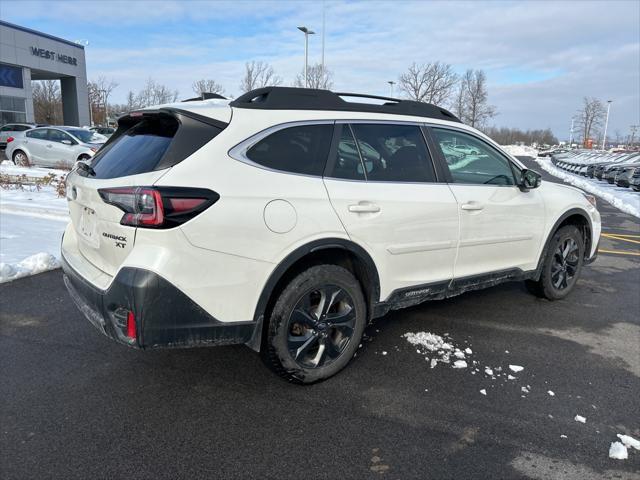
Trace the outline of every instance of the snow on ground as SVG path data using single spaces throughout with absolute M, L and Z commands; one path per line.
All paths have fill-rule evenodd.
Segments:
M 535 160 L 544 170 L 570 184 L 596 196 L 606 201 L 615 207 L 624 212 L 640 218 L 640 194 L 629 188 L 618 187 L 605 181 L 601 181 L 595 178 L 593 179 L 567 172 L 553 165 L 550 159 L 544 157 L 540 157 Z
M 613 459 L 619 459 L 623 460 L 628 458 L 628 454 L 627 447 L 620 442 L 612 442 L 610 446 L 609 453 L 609 457 Z
M 538 156 L 538 152 L 535 148 L 526 146 L 514 145 L 507 145 L 505 146 L 501 146 L 503 150 L 513 156 L 528 156 L 534 158 Z
M 576 422 L 585 423 L 586 423 L 586 418 L 582 416 L 578 415 L 576 415 L 574 419 Z
M 58 197 L 53 187 L 45 186 L 38 190 L 33 186 L 26 185 L 23 190 L 0 189 L 0 283 L 59 267 L 59 255 L 61 238 L 69 219 L 66 199 Z M 44 177 L 50 173 L 63 174 L 67 172 L 50 169 L 18 167 L 4 161 L 0 166 L 0 174 L 21 175 Z
M 28 177 L 34 177 L 41 178 L 53 174 L 57 176 L 69 174 L 68 170 L 40 167 L 24 167 L 15 165 L 12 161 L 6 160 L 0 161 L 0 174 L 15 175 L 25 175 Z
M 624 445 L 629 448 L 633 448 L 636 450 L 640 450 L 640 441 L 632 437 L 627 435 L 617 434 L 617 436 Z

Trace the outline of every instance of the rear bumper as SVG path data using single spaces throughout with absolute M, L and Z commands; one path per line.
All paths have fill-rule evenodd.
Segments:
M 100 290 L 88 282 L 71 267 L 62 255 L 62 262 L 65 284 L 74 302 L 87 319 L 102 333 L 119 343 L 136 348 L 181 347 L 209 346 L 247 343 L 252 337 L 256 328 L 256 322 L 220 322 L 206 312 L 176 287 L 160 276 L 148 270 L 127 267 L 120 270 L 107 290 Z M 136 337 L 132 339 L 126 336 L 126 315 L 129 311 L 134 313 L 136 324 Z

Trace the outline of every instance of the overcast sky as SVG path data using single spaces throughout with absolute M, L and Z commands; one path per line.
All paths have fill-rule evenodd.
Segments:
M 499 113 L 492 121 L 493 125 L 526 128 L 551 128 L 561 138 L 568 137 L 571 119 L 585 95 L 612 101 L 609 133 L 627 135 L 631 124 L 640 124 L 640 0 L 619 1 L 511 2 L 324 1 L 326 17 L 325 42 L 326 65 L 334 72 L 334 90 L 388 95 L 388 80 L 395 80 L 413 62 L 449 62 L 459 73 L 470 67 L 487 71 L 490 103 L 496 106 Z M 191 82 L 200 78 L 212 78 L 223 85 L 227 93 L 237 96 L 245 62 L 255 60 L 269 61 L 289 86 L 304 63 L 304 38 L 296 27 L 304 24 L 319 33 L 310 38 L 310 63 L 321 61 L 322 1 L 243 2 L 167 1 L 0 1 L 0 19 L 72 40 L 89 40 L 86 52 L 89 79 L 103 75 L 119 83 L 112 100 L 124 103 L 128 90 L 140 90 L 148 76 L 180 92 L 180 98 L 192 97 Z

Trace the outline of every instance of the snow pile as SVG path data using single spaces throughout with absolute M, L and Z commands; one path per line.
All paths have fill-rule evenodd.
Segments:
M 629 188 L 624 188 L 594 179 L 579 176 L 562 170 L 556 167 L 550 160 L 541 157 L 536 159 L 537 163 L 545 170 L 549 173 L 572 185 L 601 198 L 620 210 L 636 217 L 640 217 L 640 195 Z
M 524 367 L 516 365 L 509 365 L 509 369 L 515 373 L 517 373 L 523 370 L 524 368 Z
M 15 264 L 0 263 L 0 283 L 6 282 L 12 280 L 22 277 L 39 273 L 56 268 L 60 266 L 58 259 L 49 253 L 42 252 L 31 256 Z
M 62 234 L 69 220 L 67 202 L 65 198 L 59 198 L 53 186 L 43 186 L 39 189 L 34 186 L 25 185 L 22 190 L 14 189 L 0 189 L 0 283 L 59 267 L 58 259 Z M 25 175 L 29 177 L 42 177 L 52 173 L 66 172 L 50 169 L 21 167 L 3 162 L 0 166 L 0 174 Z
M 586 418 L 582 416 L 578 415 L 576 415 L 574 419 L 576 421 L 582 423 L 586 423 Z
M 452 355 L 456 359 L 453 363 L 451 367 L 461 369 L 467 367 L 466 357 L 472 353 L 471 349 L 467 348 L 464 351 L 459 348 L 455 347 L 450 339 L 445 340 L 443 337 L 429 332 L 416 332 L 418 333 L 409 332 L 402 336 L 411 344 L 417 347 L 417 353 L 425 355 L 425 360 L 429 361 L 432 369 L 439 363 L 451 364 Z
M 508 145 L 500 147 L 508 153 L 513 156 L 526 156 L 535 158 L 538 156 L 538 152 L 535 148 L 526 146 L 516 145 Z

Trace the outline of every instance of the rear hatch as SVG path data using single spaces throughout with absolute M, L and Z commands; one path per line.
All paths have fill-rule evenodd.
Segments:
M 119 119 L 117 130 L 87 164 L 78 164 L 67 180 L 67 195 L 71 220 L 78 239 L 78 249 L 87 261 L 110 276 L 115 274 L 134 246 L 136 230 L 142 226 L 150 228 L 167 228 L 167 222 L 155 223 L 157 211 L 153 213 L 154 201 L 162 216 L 162 198 L 159 193 L 146 187 L 152 187 L 170 168 L 183 160 L 210 141 L 225 128 L 226 123 L 174 108 L 135 112 Z M 142 213 L 146 201 L 150 206 L 149 214 Z M 190 197 L 191 193 L 181 194 Z

